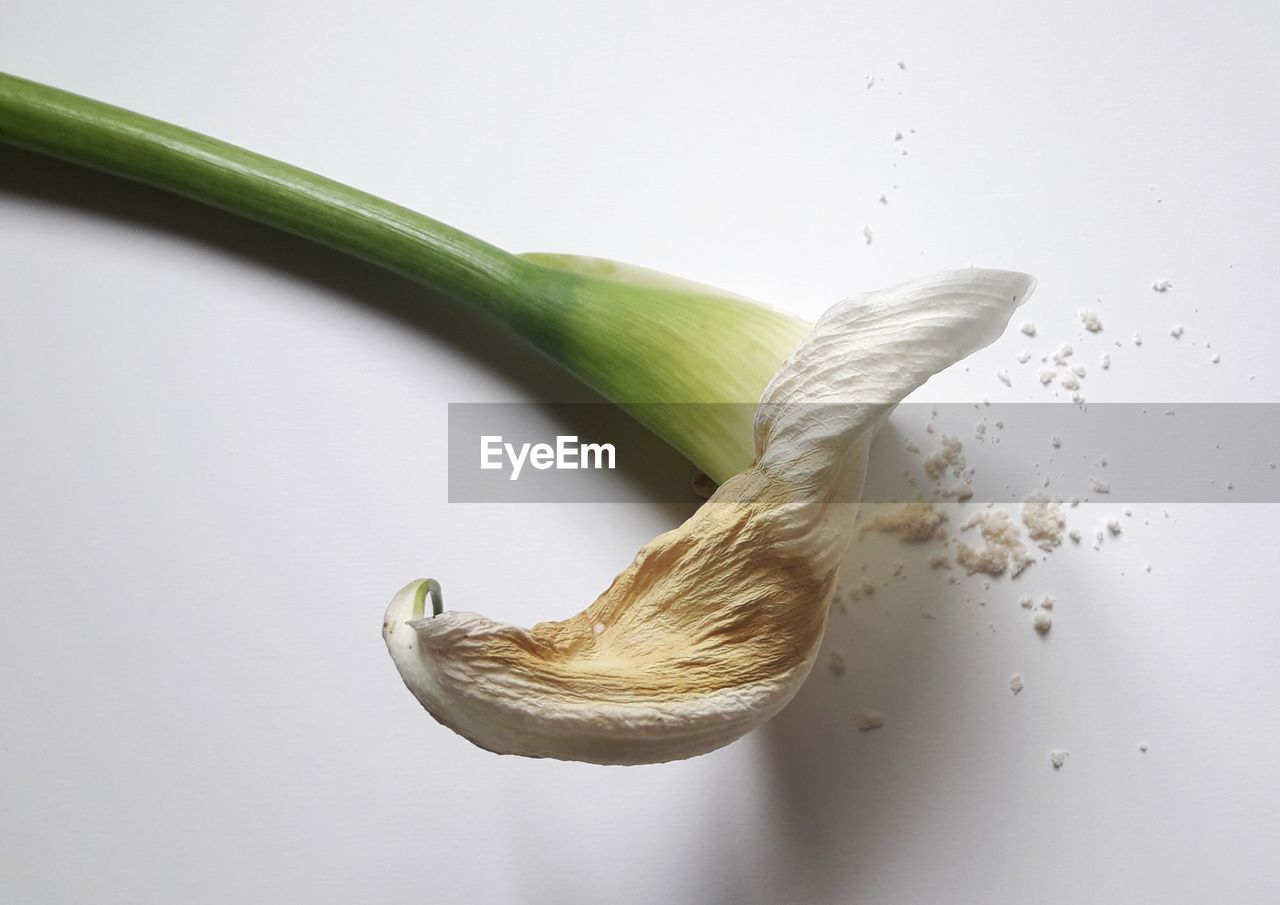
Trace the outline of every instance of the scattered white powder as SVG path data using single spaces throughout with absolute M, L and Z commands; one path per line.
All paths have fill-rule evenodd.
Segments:
M 1038 378 L 1042 385 L 1049 385 L 1057 376 L 1054 370 L 1045 368 L 1047 369 L 1041 369 L 1038 375 Z
M 1074 543 L 1079 543 L 1081 540 L 1081 532 L 1077 529 L 1073 528 L 1068 531 L 1068 538 Z
M 1076 391 L 1080 389 L 1080 385 L 1076 376 L 1072 373 L 1068 373 L 1061 378 L 1060 383 L 1063 388 L 1072 391 Z
M 1096 479 L 1092 479 L 1092 491 L 1099 494 L 1109 494 L 1111 490 L 1110 483 Z
M 885 719 L 884 715 L 874 710 L 865 708 L 859 710 L 855 715 L 855 724 L 858 730 L 862 732 L 878 729 L 883 726 Z
M 1072 402 L 1078 404 L 1083 404 L 1086 400 L 1082 393 L 1077 392 L 1072 395 Z
M 1135 346 L 1141 347 L 1143 343 L 1142 337 L 1139 333 L 1135 333 L 1133 339 Z
M 1053 362 L 1059 366 L 1065 366 L 1067 358 L 1073 355 L 1073 348 L 1068 344 L 1063 343 L 1058 350 L 1053 356 Z
M 1181 325 L 1175 325 L 1169 332 L 1171 337 L 1178 339 L 1183 335 L 1184 330 Z
M 1168 291 L 1173 285 L 1169 280 L 1162 280 L 1160 281 L 1156 281 L 1152 283 L 1152 289 L 1157 292 L 1164 293 Z
M 907 67 L 904 60 L 898 60 L 896 64 L 899 69 L 905 71 Z
M 1087 373 L 1086 368 L 1082 365 L 1077 365 L 1072 368 L 1072 373 L 1078 378 L 1084 379 Z
M 1055 770 L 1059 770 L 1064 764 L 1069 752 L 1064 750 L 1056 750 L 1051 752 L 1050 757 L 1052 766 Z
M 868 225 L 864 225 L 862 233 L 866 244 L 868 245 L 872 244 L 873 238 L 873 233 L 872 228 Z
M 998 380 L 1008 387 L 1012 386 L 1011 378 L 1008 373 L 1002 370 L 996 372 L 996 376 Z
M 963 444 L 956 436 L 943 434 L 942 444 L 938 452 L 927 458 L 922 463 L 926 473 L 932 480 L 937 481 L 950 469 L 957 474 L 965 467 L 965 458 L 963 454 Z
M 900 130 L 895 132 L 894 141 L 900 141 L 904 138 L 903 134 Z
M 838 677 L 844 675 L 846 671 L 846 656 L 844 652 L 839 650 L 833 650 L 829 653 L 828 660 L 828 668 L 832 674 Z
M 1122 531 L 1121 523 L 1116 519 L 1110 519 L 1107 523 L 1106 527 L 1112 536 L 1118 536 Z
M 882 533 L 898 535 L 904 541 L 919 542 L 933 539 L 949 516 L 928 502 L 914 502 L 905 504 L 892 512 L 875 516 L 863 527 L 862 532 L 873 530 Z
M 1061 440 L 1060 436 L 1053 435 L 1050 440 L 1051 446 L 1055 449 L 1061 448 Z
M 1033 598 L 1025 595 L 1019 599 L 1019 604 L 1022 608 L 1030 610 L 1033 606 Z
M 1052 617 L 1048 612 L 1042 611 L 1038 611 L 1033 615 L 1032 624 L 1036 632 L 1042 635 L 1046 634 L 1050 631 L 1052 624 Z
M 1016 359 L 1020 364 L 1024 364 L 1028 362 L 1032 356 L 1032 354 L 1029 350 L 1025 350 L 1016 357 Z
M 961 530 L 978 527 L 985 544 L 977 550 L 962 542 L 957 542 L 956 562 L 971 575 L 978 572 L 995 576 L 1007 571 L 1015 578 L 1033 562 L 1020 539 L 1019 530 L 1006 511 L 992 509 L 975 513 L 961 526 Z
M 1086 330 L 1094 333 L 1099 332 L 1104 328 L 1097 312 L 1089 309 L 1080 310 L 1079 316 Z
M 1056 602 L 1053 596 L 1045 595 L 1042 600 L 1040 605 L 1042 609 L 1049 610 L 1053 610 Z
M 1104 354 L 1101 358 L 1100 366 L 1104 370 L 1108 370 L 1111 365 L 1111 360 L 1109 354 Z
M 950 499 L 953 498 L 959 502 L 963 502 L 972 498 L 974 494 L 972 486 L 968 484 L 958 484 L 949 488 L 943 489 L 940 493 L 942 497 Z
M 872 583 L 868 582 L 863 582 L 860 589 L 863 596 L 870 596 L 874 594 L 876 589 Z
M 1027 529 L 1028 537 L 1044 550 L 1049 551 L 1061 544 L 1065 520 L 1061 507 L 1046 496 L 1037 494 L 1026 498 L 1022 506 L 1021 519 Z
M 904 444 L 904 449 L 909 453 L 915 454 L 919 455 L 921 451 L 919 446 L 912 441 L 908 440 Z
M 876 80 L 874 76 L 868 76 L 866 83 L 866 90 L 872 89 L 876 83 Z
M 951 563 L 948 557 L 945 553 L 939 551 L 930 555 L 927 562 L 931 569 L 951 569 Z
M 1023 690 L 1024 686 L 1023 680 L 1020 674 L 1013 674 L 1010 678 L 1009 683 L 1010 689 L 1015 696 Z

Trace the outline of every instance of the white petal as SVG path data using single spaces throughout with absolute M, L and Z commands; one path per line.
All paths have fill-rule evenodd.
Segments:
M 1034 282 L 1021 274 L 966 269 L 851 299 L 831 309 L 771 383 L 755 421 L 760 463 L 728 480 L 689 521 L 649 543 L 590 608 L 567 620 L 522 629 L 465 612 L 421 617 L 421 582 L 411 583 L 394 598 L 384 619 L 383 637 L 406 685 L 436 719 L 478 745 L 497 752 L 615 764 L 656 762 L 688 757 L 725 745 L 768 719 L 790 699 L 808 674 L 820 645 L 841 554 L 849 541 L 871 437 L 892 406 L 934 373 L 997 337 Z

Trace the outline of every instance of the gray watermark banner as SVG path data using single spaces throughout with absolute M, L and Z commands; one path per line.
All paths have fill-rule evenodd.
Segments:
M 1065 500 L 1122 503 L 1280 503 L 1280 403 L 961 403 L 941 404 L 905 403 L 897 407 L 873 444 L 863 501 L 897 504 L 916 500 L 1010 502 L 1038 493 Z M 450 403 L 448 419 L 448 498 L 451 503 L 548 503 L 689 502 L 698 498 L 693 488 L 694 466 L 635 419 L 612 404 Z M 648 422 L 751 426 L 756 405 L 683 403 L 634 406 Z M 815 404 L 805 417 L 838 419 L 838 405 Z

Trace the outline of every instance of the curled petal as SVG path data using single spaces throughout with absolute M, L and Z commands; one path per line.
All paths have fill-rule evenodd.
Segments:
M 755 423 L 757 462 L 725 483 L 686 523 L 650 542 L 592 605 L 572 618 L 522 629 L 467 612 L 424 615 L 422 583 L 412 582 L 394 597 L 383 621 L 384 639 L 406 685 L 434 718 L 481 747 L 501 753 L 615 764 L 658 762 L 690 757 L 727 744 L 768 719 L 790 700 L 808 674 L 820 644 L 841 556 L 850 539 L 871 439 L 893 406 L 936 372 L 996 339 L 1035 282 L 1023 274 L 972 269 L 950 272 L 850 299 L 830 310 L 780 369 L 764 393 Z

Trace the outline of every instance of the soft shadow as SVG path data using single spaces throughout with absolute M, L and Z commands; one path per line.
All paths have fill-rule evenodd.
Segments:
M 559 402 L 603 402 L 607 401 L 487 315 L 380 268 L 312 242 L 163 191 L 8 146 L 0 145 L 0 197 L 72 209 L 80 214 L 118 222 L 130 228 L 161 232 L 284 274 L 423 335 L 445 343 L 536 399 Z M 643 426 L 617 409 L 606 429 L 619 433 L 627 447 L 644 453 L 618 463 L 617 475 L 650 499 L 672 500 L 673 481 L 689 482 L 696 469 Z M 669 505 L 674 513 L 687 513 L 695 500 L 691 491 L 686 499 Z

